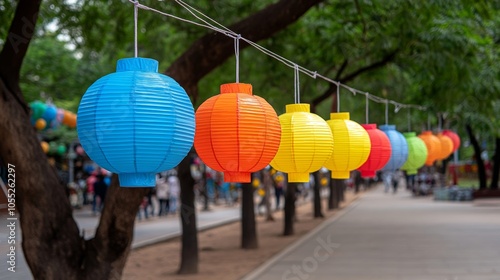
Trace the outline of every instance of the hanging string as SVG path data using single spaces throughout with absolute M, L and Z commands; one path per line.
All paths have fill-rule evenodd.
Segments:
M 337 101 L 337 111 L 339 114 L 340 110 L 340 82 L 338 82 L 337 85 L 337 97 L 336 95 Z
M 137 29 L 138 25 L 138 10 L 139 2 L 140 1 L 136 0 L 134 2 L 134 57 L 138 58 L 138 33 Z
M 301 103 L 300 102 L 300 85 L 299 78 L 300 72 L 297 64 L 294 68 L 294 90 L 295 104 Z
M 366 124 L 370 123 L 369 122 L 369 95 L 368 93 L 364 96 L 366 96 L 366 106 L 365 110 L 366 118 Z
M 389 113 L 387 112 L 389 112 L 388 107 L 388 100 L 386 100 L 385 105 L 385 123 L 387 126 L 388 122 L 388 117 Z
M 368 94 L 365 92 L 348 86 L 335 81 L 318 73 L 306 68 L 267 49 L 252 41 L 241 36 L 220 23 L 187 4 L 181 0 L 173 0 L 202 23 L 197 22 L 183 18 L 167 13 L 158 10 L 141 4 L 135 0 L 130 0 L 128 1 L 134 3 L 135 7 L 145 10 L 151 11 L 167 17 L 215 31 L 231 38 L 236 39 L 240 39 L 261 52 L 271 57 L 287 66 L 298 70 L 299 74 L 301 72 L 315 79 L 318 77 L 330 83 L 337 85 L 337 97 L 339 97 L 338 93 L 340 87 L 343 87 L 355 95 L 357 93 L 365 95 L 371 100 L 378 103 L 388 102 L 400 108 L 413 108 L 424 111 L 428 109 L 424 106 L 413 104 L 405 104 Z M 336 102 L 339 108 L 339 101 Z
M 410 110 L 412 109 L 408 108 L 408 132 L 412 131 L 411 130 L 411 115 Z
M 241 37 L 241 36 L 239 33 L 236 38 L 234 38 L 235 55 L 236 61 L 236 83 L 239 83 L 239 51 L 240 53 L 239 41 Z

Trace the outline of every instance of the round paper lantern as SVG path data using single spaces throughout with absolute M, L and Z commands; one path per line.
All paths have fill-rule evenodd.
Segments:
M 43 141 L 39 144 L 41 144 L 42 149 L 45 154 L 47 154 L 49 151 L 49 144 L 47 142 Z
M 46 127 L 46 123 L 47 124 L 45 120 L 40 118 L 41 119 L 38 119 L 35 123 L 35 128 L 38 130 L 42 130 Z
M 453 144 L 453 152 L 454 152 L 459 149 L 460 145 L 460 137 L 454 132 L 450 130 L 444 130 L 443 133 L 443 135 L 447 136 L 452 140 Z
M 265 168 L 274 157 L 279 147 L 281 131 L 278 116 L 272 107 L 262 98 L 252 94 L 252 88 L 251 84 L 235 83 L 221 85 L 220 94 L 207 99 L 196 111 L 196 129 L 194 145 L 198 155 L 206 165 L 213 169 L 224 173 L 224 182 L 251 182 L 251 173 Z
M 117 61 L 117 72 L 106 75 L 92 84 L 84 95 L 78 108 L 77 130 L 81 145 L 91 159 L 104 168 L 118 174 L 121 186 L 134 187 L 154 187 L 157 173 L 174 168 L 187 154 L 192 147 L 195 127 L 194 112 L 190 99 L 183 88 L 170 77 L 158 73 L 158 62 L 152 59 L 142 58 L 128 58 Z
M 423 140 L 416 136 L 415 132 L 402 133 L 407 141 L 408 149 L 408 158 L 401 168 L 401 170 L 405 170 L 408 175 L 412 175 L 417 174 L 419 168 L 421 168 L 425 163 L 428 156 L 428 151 L 426 145 Z
M 408 155 L 408 146 L 407 142 L 405 138 L 401 133 L 397 131 L 395 125 L 381 125 L 380 128 L 388 137 L 391 145 L 391 156 L 389 160 L 386 165 L 382 169 L 382 171 L 394 171 L 400 169 L 403 164 L 407 161 Z
M 43 112 L 42 117 L 46 122 L 47 123 L 51 123 L 56 117 L 57 113 L 57 109 L 55 106 L 49 105 L 46 109 L 44 113 Z
M 75 150 L 76 150 L 76 154 L 79 155 L 83 155 L 84 153 L 84 151 L 82 147 L 81 146 L 77 146 Z
M 60 144 L 57 148 L 57 154 L 62 155 L 65 153 L 66 153 L 66 146 L 61 144 L 61 146 Z
M 434 135 L 433 136 L 432 131 L 424 131 L 417 137 L 421 138 L 424 142 L 427 148 L 428 152 L 427 158 L 425 164 L 428 166 L 432 166 L 435 160 L 436 161 L 437 160 L 440 154 L 441 150 L 441 143 L 438 138 Z
M 331 156 L 333 149 L 333 138 L 331 129 L 325 121 L 319 116 L 310 112 L 310 104 L 290 104 L 286 106 L 286 113 L 279 116 L 282 131 L 281 140 L 278 151 L 275 157 L 270 163 L 273 168 L 283 172 L 288 173 L 288 182 L 309 182 L 309 173 L 319 170 Z
M 441 148 L 440 152 L 438 155 L 437 160 L 443 160 L 447 158 L 452 154 L 453 150 L 453 143 L 451 139 L 447 136 L 443 135 L 442 133 L 438 133 L 437 138 L 439 139 Z
M 44 103 L 40 101 L 35 101 L 29 104 L 32 111 L 32 116 L 31 116 L 33 120 L 37 120 L 42 117 L 42 116 L 47 108 L 47 105 Z
M 331 170 L 331 177 L 335 179 L 349 179 L 351 170 L 355 170 L 365 163 L 370 154 L 371 146 L 370 138 L 368 133 L 362 126 L 355 122 L 350 120 L 350 115 L 347 111 L 340 113 L 331 113 L 330 118 L 327 122 L 331 129 L 333 134 L 334 149 L 332 155 L 329 160 L 325 163 L 325 167 Z
M 389 139 L 385 133 L 378 129 L 376 124 L 364 124 L 360 126 L 362 126 L 368 133 L 370 139 L 371 147 L 370 153 L 365 163 L 358 168 L 363 178 L 374 178 L 377 171 L 384 167 L 390 159 L 392 151 L 391 144 Z

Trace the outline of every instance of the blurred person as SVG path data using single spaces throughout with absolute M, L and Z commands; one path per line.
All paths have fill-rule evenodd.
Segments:
M 108 186 L 105 182 L 104 177 L 101 173 L 96 176 L 98 180 L 94 183 L 94 187 L 95 199 L 93 210 L 94 214 L 95 214 L 102 211 L 104 204 Z
M 169 207 L 170 213 L 176 214 L 177 210 L 177 201 L 180 194 L 180 182 L 177 176 L 177 172 L 174 170 L 176 172 L 174 172 L 168 176 L 167 180 L 169 191 Z
M 384 192 L 387 193 L 388 193 L 391 188 L 392 188 L 393 184 L 392 185 L 393 176 L 393 172 L 389 170 L 385 170 L 387 171 L 383 171 L 382 175 L 382 179 L 384 184 Z
M 157 176 L 156 185 L 156 196 L 159 202 L 159 211 L 158 216 L 162 216 L 162 214 L 167 215 L 169 211 L 169 187 L 166 176 L 161 174 Z

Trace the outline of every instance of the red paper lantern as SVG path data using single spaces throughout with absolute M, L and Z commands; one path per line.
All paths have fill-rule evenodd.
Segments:
M 198 155 L 204 163 L 213 169 L 224 173 L 224 182 L 251 182 L 251 173 L 262 169 L 268 165 L 274 157 L 279 148 L 281 136 L 281 126 L 277 115 L 273 108 L 263 98 L 252 95 L 252 88 L 250 84 L 233 83 L 220 85 L 221 94 L 212 97 L 201 104 L 196 113 L 196 127 L 194 145 Z
M 423 131 L 418 137 L 422 139 L 427 147 L 428 153 L 425 165 L 430 166 L 432 166 L 435 160 L 436 161 L 437 160 L 441 151 L 441 143 L 439 139 L 434 135 L 433 136 L 432 131 Z
M 378 129 L 376 124 L 365 124 L 361 126 L 366 129 L 370 138 L 371 143 L 371 147 L 370 154 L 368 158 L 364 164 L 357 169 L 361 172 L 361 176 L 365 178 L 371 178 L 375 177 L 377 171 L 381 169 L 386 165 L 389 160 L 391 156 L 392 150 L 390 141 L 386 134 L 382 131 Z
M 459 149 L 461 143 L 460 138 L 456 133 L 450 130 L 444 130 L 442 134 L 448 137 L 452 140 L 453 144 L 453 152 L 454 152 Z

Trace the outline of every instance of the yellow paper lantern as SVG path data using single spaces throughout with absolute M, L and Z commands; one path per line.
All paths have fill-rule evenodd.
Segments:
M 279 116 L 282 132 L 280 145 L 277 153 L 274 159 L 270 163 L 272 167 L 280 171 L 288 173 L 288 182 L 309 182 L 309 173 L 319 170 L 330 157 L 333 149 L 333 138 L 331 130 L 327 123 L 319 116 L 310 112 L 310 104 L 291 104 L 286 106 L 286 113 Z
M 441 144 L 441 149 L 439 154 L 437 158 L 437 160 L 443 160 L 449 157 L 452 153 L 453 152 L 454 146 L 453 142 L 451 138 L 447 136 L 442 133 L 438 133 L 437 137 L 439 140 Z
M 350 115 L 347 111 L 342 113 L 331 113 L 330 118 L 327 122 L 331 129 L 333 134 L 334 148 L 332 155 L 325 165 L 331 172 L 332 178 L 337 179 L 348 179 L 350 176 L 350 171 L 355 170 L 365 163 L 370 154 L 371 146 L 370 138 L 366 130 L 356 122 L 349 120 Z

